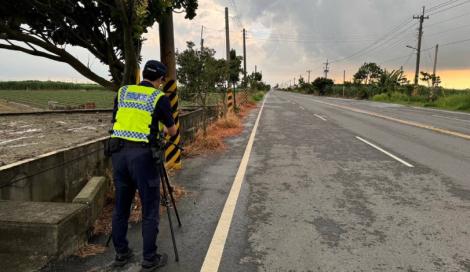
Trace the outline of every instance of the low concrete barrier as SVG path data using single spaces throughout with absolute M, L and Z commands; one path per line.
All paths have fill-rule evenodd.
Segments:
M 69 148 L 65 148 L 36 157 L 0 167 L 0 199 L 7 200 L 11 200 L 55 202 L 71 202 L 78 193 L 83 187 L 91 176 L 103 176 L 107 168 L 110 168 L 110 164 L 109 159 L 106 159 L 103 152 L 103 143 L 109 137 L 105 137 L 91 141 Z
M 45 256 L 51 256 L 58 257 L 68 255 L 72 253 L 80 247 L 86 240 L 86 232 L 90 223 L 87 214 L 87 206 L 82 204 L 68 203 L 44 202 L 18 201 L 0 201 L 0 253 L 17 253 Z
M 87 206 L 88 210 L 88 216 L 90 223 L 93 223 L 98 217 L 100 215 L 105 203 L 105 198 L 108 187 L 108 183 L 105 177 L 94 177 L 87 182 L 87 183 L 79 193 L 73 200 L 72 203 L 83 204 Z
M 108 137 L 101 138 L 72 147 L 62 149 L 33 158 L 24 160 L 11 164 L 0 167 L 0 199 L 5 200 L 11 200 L 57 202 L 71 202 L 86 183 L 93 176 L 104 176 L 107 169 L 111 168 L 109 159 L 105 158 L 103 151 L 103 146 L 104 142 Z M 180 120 L 182 127 L 182 136 L 183 142 L 191 141 L 198 129 L 202 127 L 203 121 L 203 109 L 196 109 L 182 114 L 181 113 Z M 209 119 L 214 119 L 217 115 L 217 110 L 213 108 L 208 108 L 207 113 Z

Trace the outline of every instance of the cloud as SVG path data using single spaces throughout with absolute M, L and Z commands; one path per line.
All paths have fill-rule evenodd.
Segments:
M 419 14 L 422 6 L 432 7 L 444 2 L 444 0 L 312 0 L 199 0 L 198 14 L 194 20 L 184 19 L 184 14 L 174 14 L 175 38 L 175 45 L 180 51 L 186 47 L 186 41 L 194 41 L 198 46 L 203 24 L 205 45 L 217 51 L 216 57 L 225 58 L 224 8 L 229 6 L 231 47 L 237 50 L 238 55 L 242 55 L 242 27 L 247 29 L 247 60 L 249 73 L 254 70 L 255 65 L 262 71 L 265 79 L 272 83 L 286 81 L 301 74 L 306 75 L 306 70 L 312 70 L 312 78 L 323 74 L 323 62 L 342 59 L 371 45 L 370 49 L 352 58 L 332 63 L 330 75 L 338 81 L 342 80 L 343 69 L 347 71 L 347 77 L 351 76 L 361 64 L 367 61 L 377 62 L 388 69 L 396 69 L 403 65 L 406 70 L 413 71 L 415 60 L 412 50 L 405 45 L 416 46 L 416 20 L 412 20 L 413 15 Z M 427 71 L 432 68 L 433 54 L 433 46 L 438 43 L 442 45 L 439 52 L 438 69 L 449 71 L 460 70 L 470 67 L 470 59 L 469 42 L 445 46 L 446 43 L 470 38 L 470 26 L 468 22 L 470 3 L 447 10 L 436 10 L 424 24 L 423 49 L 429 49 L 423 53 L 422 68 Z M 0 79 L 30 78 L 71 78 L 84 78 L 65 65 L 15 52 L 0 50 Z M 160 59 L 158 29 L 157 24 L 145 35 L 147 39 L 143 47 L 143 59 Z M 107 76 L 106 68 L 96 62 L 94 66 L 100 75 Z M 76 54 L 86 63 L 88 56 L 86 52 L 77 49 Z M 382 36 L 390 38 L 386 42 L 374 45 Z M 392 36 L 386 35 L 397 26 L 401 26 Z

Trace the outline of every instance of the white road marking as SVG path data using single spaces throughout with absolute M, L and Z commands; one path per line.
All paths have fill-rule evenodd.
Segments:
M 470 140 L 470 134 L 467 134 L 459 132 L 449 130 L 417 122 L 405 120 L 384 115 L 369 111 L 363 110 L 356 108 L 348 106 L 325 102 L 321 101 L 311 98 L 310 100 L 316 103 L 324 104 L 342 109 L 348 110 L 354 112 L 376 117 L 403 124 L 424 129 L 426 129 L 444 134 L 450 135 L 468 140 Z
M 269 93 L 265 98 L 262 105 L 253 128 L 240 164 L 230 191 L 224 206 L 224 208 L 220 217 L 209 247 L 200 271 L 205 272 L 214 272 L 218 271 L 228 234 L 240 191 L 244 178 L 254 142 L 261 115 Z
M 440 115 L 433 115 L 431 116 L 442 118 L 453 120 L 461 121 L 470 123 L 470 120 L 466 120 L 457 118 L 448 117 Z
M 327 121 L 327 119 L 317 114 L 314 114 L 314 116 L 324 121 Z
M 302 106 L 298 106 L 303 110 L 304 110 L 306 109 Z
M 371 143 L 360 137 L 356 136 L 357 139 L 380 151 L 396 160 L 400 162 L 406 166 L 411 168 L 414 167 L 413 165 L 403 160 L 396 156 L 381 148 Z

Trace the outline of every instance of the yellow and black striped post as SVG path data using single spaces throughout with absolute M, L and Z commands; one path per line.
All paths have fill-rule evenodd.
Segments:
M 178 105 L 178 97 L 176 81 L 172 79 L 167 82 L 164 87 L 163 90 L 168 97 L 172 108 L 172 112 L 175 123 L 177 130 L 177 134 L 174 136 L 168 136 L 170 141 L 177 145 L 181 143 L 180 125 Z M 173 145 L 169 145 L 165 151 L 166 163 L 166 167 L 173 169 L 182 169 L 181 156 L 181 151 Z
M 234 107 L 233 98 L 233 94 L 230 89 L 229 91 L 228 89 L 227 98 L 227 110 L 228 112 L 232 111 L 233 113 L 233 105 Z

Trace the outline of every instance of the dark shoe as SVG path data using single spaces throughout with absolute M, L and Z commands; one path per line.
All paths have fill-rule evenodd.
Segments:
M 155 259 L 152 261 L 144 260 L 142 263 L 142 272 L 152 272 L 159 268 L 163 267 L 167 264 L 168 260 L 168 255 L 164 253 L 160 254 L 157 254 Z
M 117 253 L 115 257 L 115 259 L 113 263 L 113 267 L 122 267 L 128 263 L 130 259 L 134 256 L 133 252 L 130 248 L 127 253 L 121 254 Z

